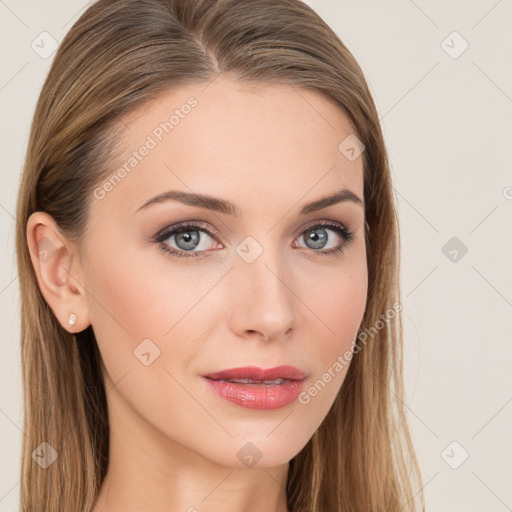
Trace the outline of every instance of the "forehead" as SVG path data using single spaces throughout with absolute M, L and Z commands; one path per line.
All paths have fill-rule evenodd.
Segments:
M 261 205 L 275 199 L 284 205 L 295 203 L 307 193 L 309 200 L 344 187 L 363 197 L 362 157 L 350 161 L 340 151 L 339 144 L 354 131 L 342 109 L 318 91 L 288 85 L 244 83 L 220 75 L 212 82 L 184 86 L 168 92 L 149 102 L 122 120 L 119 135 L 119 151 L 114 162 L 110 163 L 106 180 L 113 182 L 103 204 L 117 205 L 125 212 L 134 212 L 145 199 L 171 188 L 229 198 L 241 205 L 254 201 L 256 193 Z

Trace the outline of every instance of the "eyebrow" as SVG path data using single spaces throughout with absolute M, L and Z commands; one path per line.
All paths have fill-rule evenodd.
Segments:
M 147 201 L 134 212 L 136 213 L 152 205 L 172 200 L 180 202 L 184 204 L 218 212 L 229 215 L 240 217 L 242 212 L 238 206 L 226 200 L 203 194 L 189 193 L 182 191 L 172 190 L 160 194 L 152 198 Z M 344 202 L 350 202 L 358 204 L 364 208 L 364 204 L 363 200 L 349 189 L 343 188 L 335 193 L 309 203 L 303 206 L 299 213 L 301 215 L 305 215 L 328 207 L 332 205 Z

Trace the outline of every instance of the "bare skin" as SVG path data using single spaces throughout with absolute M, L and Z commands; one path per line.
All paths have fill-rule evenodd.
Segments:
M 364 313 L 367 291 L 364 205 L 347 200 L 301 216 L 302 206 L 346 188 L 363 200 L 363 156 L 350 161 L 337 147 L 353 130 L 343 112 L 317 92 L 278 85 L 247 85 L 221 75 L 205 88 L 205 84 L 186 86 L 163 95 L 126 118 L 121 140 L 123 151 L 110 166 L 113 175 L 151 137 L 156 143 L 120 181 L 93 196 L 82 258 L 47 213 L 37 212 L 31 216 L 26 230 L 30 248 L 47 238 L 58 250 L 46 263 L 32 257 L 42 294 L 65 329 L 76 333 L 92 325 L 101 352 L 111 428 L 110 461 L 108 473 L 95 502 L 95 512 L 162 511 L 287 512 L 285 489 L 289 461 L 305 446 L 330 410 L 346 375 L 347 365 L 305 405 L 296 401 L 275 410 L 257 410 L 233 404 L 213 393 L 202 378 L 206 373 L 242 366 L 294 366 L 308 373 L 303 389 L 310 389 L 345 351 L 351 351 Z M 170 200 L 138 209 L 149 199 L 168 190 L 205 194 L 235 203 L 241 212 L 238 217 Z M 214 231 L 214 237 L 194 227 L 181 231 L 201 237 L 194 250 L 175 234 L 158 244 L 151 240 L 159 230 L 185 221 L 195 221 Z M 329 221 L 347 228 L 354 236 L 348 244 L 331 226 L 316 228 L 314 233 L 325 236 L 323 247 L 308 240 L 307 228 Z M 198 102 L 192 109 L 182 108 L 178 124 L 158 141 L 155 130 L 176 108 L 180 109 L 191 96 Z M 250 468 L 240 455 L 250 441 L 262 456 Z M 145 340 L 152 340 L 143 353 L 159 356 L 146 366 L 136 354 L 138 346 Z M 262 253 L 250 264 L 242 256 L 260 249 Z M 164 245 L 186 255 L 180 258 L 161 251 Z M 73 311 L 78 316 L 75 326 L 69 326 L 68 317 Z M 342 252 L 324 254 L 342 245 Z

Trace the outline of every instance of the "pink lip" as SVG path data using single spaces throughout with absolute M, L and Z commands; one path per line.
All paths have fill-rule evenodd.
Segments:
M 243 407 L 264 410 L 269 410 L 283 407 L 294 401 L 300 393 L 307 375 L 299 369 L 289 366 L 280 366 L 266 370 L 255 367 L 247 367 L 235 368 L 205 375 L 204 379 L 212 390 L 224 399 Z M 246 379 L 266 381 L 280 379 L 285 379 L 281 384 L 272 385 L 243 383 L 222 382 L 227 379 Z

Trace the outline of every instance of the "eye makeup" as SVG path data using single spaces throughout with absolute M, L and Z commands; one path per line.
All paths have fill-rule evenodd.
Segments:
M 185 221 L 165 228 L 161 230 L 153 236 L 152 240 L 162 252 L 172 257 L 179 258 L 191 258 L 204 257 L 210 253 L 219 249 L 194 251 L 172 247 L 165 241 L 179 234 L 195 233 L 196 239 L 201 238 L 200 234 L 202 233 L 207 235 L 218 243 L 223 248 L 222 243 L 218 241 L 218 232 L 205 223 L 196 221 Z M 336 247 L 325 250 L 317 250 L 306 247 L 302 247 L 314 257 L 326 257 L 338 255 L 344 251 L 347 245 L 351 243 L 355 234 L 340 223 L 332 221 L 316 221 L 302 231 L 301 237 L 309 233 L 310 235 L 316 231 L 322 230 L 324 232 L 335 232 L 342 240 Z M 297 247 L 294 240 L 293 247 Z M 327 234 L 327 241 L 330 237 Z

